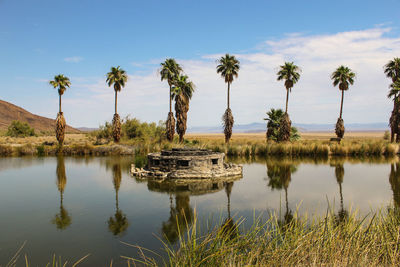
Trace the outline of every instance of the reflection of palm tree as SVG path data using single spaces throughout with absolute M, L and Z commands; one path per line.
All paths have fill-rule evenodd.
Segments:
M 280 190 L 283 188 L 285 191 L 285 197 L 286 209 L 284 217 L 284 221 L 280 224 L 287 224 L 291 222 L 293 218 L 292 212 L 289 208 L 288 197 L 288 188 L 291 181 L 291 174 L 297 171 L 297 166 L 290 162 L 286 161 L 267 161 L 267 174 L 269 179 L 268 186 L 270 186 L 272 190 Z
M 394 205 L 395 209 L 400 209 L 400 163 L 395 163 L 397 164 L 392 163 L 391 165 L 391 169 L 389 177 L 389 180 L 393 194 Z
M 175 198 L 175 207 L 173 207 L 172 196 L 170 198 L 170 216 L 167 222 L 162 222 L 162 232 L 167 240 L 171 243 L 175 243 L 178 239 L 180 233 L 188 227 L 192 223 L 193 219 L 193 211 L 190 205 L 190 199 L 188 193 L 176 193 Z
M 228 218 L 225 219 L 221 227 L 221 234 L 229 236 L 232 240 L 232 238 L 236 237 L 238 233 L 238 229 L 237 225 L 231 217 L 230 204 L 230 197 L 232 190 L 233 184 L 235 183 L 231 182 L 227 182 L 225 183 L 224 184 L 225 190 L 227 197 L 227 206 Z
M 122 177 L 121 169 L 121 165 L 119 163 L 115 163 L 112 168 L 113 176 L 113 183 L 116 194 L 116 212 L 114 216 L 109 218 L 108 223 L 109 231 L 113 233 L 115 235 L 123 235 L 124 233 L 127 229 L 129 225 L 129 223 L 127 219 L 125 214 L 120 210 L 119 211 L 118 193 L 120 188 Z
M 348 211 L 344 209 L 343 198 L 342 190 L 342 186 L 344 175 L 344 168 L 343 163 L 339 163 L 335 165 L 335 175 L 338 185 L 339 183 L 340 201 L 340 209 L 336 217 L 336 218 L 338 221 L 339 222 L 343 222 L 347 220 L 348 218 Z
M 60 213 L 56 215 L 52 221 L 52 223 L 56 225 L 57 229 L 63 230 L 67 228 L 71 223 L 71 218 L 68 213 L 68 212 L 63 206 L 63 195 L 67 181 L 64 159 L 61 155 L 57 159 L 56 176 L 57 174 L 57 186 L 60 193 Z

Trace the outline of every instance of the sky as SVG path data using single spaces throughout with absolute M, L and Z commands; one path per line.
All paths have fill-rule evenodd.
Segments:
M 289 99 L 289 113 L 293 123 L 335 123 L 340 109 L 340 90 L 332 85 L 330 75 L 340 64 L 350 67 L 357 75 L 355 82 L 345 94 L 343 115 L 345 123 L 362 123 L 387 122 L 393 105 L 391 100 L 386 97 L 390 80 L 384 76 L 383 67 L 389 60 L 400 56 L 400 0 L 366 1 L 284 1 L 224 1 L 208 1 L 172 0 L 168 1 L 38 0 L 0 0 L 0 99 L 13 103 L 39 115 L 55 118 L 58 110 L 58 93 L 48 83 L 57 73 L 70 77 L 71 86 L 63 95 L 63 110 L 68 124 L 77 127 L 97 127 L 107 121 L 111 121 L 114 111 L 114 90 L 106 85 L 106 74 L 112 66 L 121 66 L 129 75 L 127 85 L 118 95 L 118 112 L 123 117 L 128 116 L 149 122 L 165 120 L 169 109 L 168 83 L 159 79 L 160 63 L 167 58 L 175 58 L 196 86 L 188 115 L 188 127 L 221 125 L 221 118 L 226 106 L 226 83 L 216 72 L 217 59 L 226 53 L 234 54 L 240 61 L 239 77 L 231 84 L 231 106 L 236 124 L 261 122 L 270 108 L 284 108 L 286 94 L 283 82 L 276 81 L 276 72 L 285 61 L 294 62 L 302 69 L 300 81 L 294 86 Z

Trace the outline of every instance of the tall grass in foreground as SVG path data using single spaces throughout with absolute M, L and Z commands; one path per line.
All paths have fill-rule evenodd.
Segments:
M 236 224 L 227 222 L 223 225 L 202 236 L 196 218 L 185 233 L 180 233 L 179 243 L 177 248 L 164 243 L 168 256 L 161 261 L 167 266 L 298 266 L 398 266 L 400 262 L 400 214 L 398 210 L 391 209 L 387 211 L 382 211 L 359 220 L 354 211 L 345 217 L 330 213 L 321 218 L 299 218 L 295 213 L 293 218 L 285 217 L 282 221 L 276 216 L 272 216 L 267 222 L 263 223 L 258 219 L 249 230 L 243 230 L 241 226 Z M 125 258 L 133 262 L 139 262 L 148 266 L 157 266 L 157 260 L 143 255 L 142 259 Z

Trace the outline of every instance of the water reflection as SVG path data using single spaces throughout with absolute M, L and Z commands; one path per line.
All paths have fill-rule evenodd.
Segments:
M 336 216 L 336 220 L 340 223 L 347 221 L 348 217 L 349 217 L 348 212 L 344 207 L 343 195 L 342 186 L 345 172 L 343 162 L 337 162 L 334 166 L 335 170 L 335 174 L 336 180 L 339 186 L 340 202 L 340 208 Z
M 116 236 L 122 236 L 128 228 L 129 224 L 128 220 L 126 216 L 119 208 L 119 203 L 118 194 L 121 184 L 122 179 L 122 175 L 121 164 L 118 162 L 113 162 L 111 170 L 112 168 L 113 179 L 112 179 L 116 197 L 116 211 L 114 215 L 114 217 L 110 217 L 108 221 L 108 228 L 111 233 Z
M 183 233 L 184 230 L 192 224 L 193 218 L 193 210 L 190 204 L 190 198 L 188 192 L 177 192 L 175 195 L 175 207 L 173 204 L 172 195 L 170 195 L 170 218 L 166 221 L 162 222 L 162 226 L 161 230 L 164 236 L 169 242 L 174 243 L 178 240 L 179 233 Z
M 393 192 L 393 197 L 394 207 L 398 210 L 400 210 L 400 164 L 398 161 L 397 163 L 393 163 L 391 164 L 391 168 L 389 176 L 389 182 L 391 186 L 391 188 Z
M 215 180 L 208 179 L 190 180 L 163 180 L 163 181 L 151 179 L 147 180 L 148 189 L 151 191 L 166 193 L 170 194 L 170 215 L 167 221 L 162 222 L 161 232 L 166 239 L 173 244 L 179 239 L 179 233 L 183 233 L 186 229 L 192 225 L 194 216 L 193 209 L 190 204 L 190 196 L 195 195 L 203 195 L 217 192 L 225 189 L 227 197 L 227 210 L 228 216 L 221 225 L 222 233 L 230 235 L 232 237 L 237 234 L 237 225 L 231 217 L 230 202 L 230 198 L 233 186 L 235 180 L 241 179 L 241 177 L 234 178 L 222 178 Z M 175 206 L 173 200 L 174 196 L 175 198 Z
M 67 182 L 67 181 L 64 158 L 63 156 L 58 156 L 57 159 L 56 174 L 57 178 L 56 182 L 58 190 L 60 193 L 60 211 L 59 213 L 55 215 L 54 220 L 53 218 L 52 223 L 56 225 L 57 229 L 63 230 L 67 228 L 71 223 L 72 221 L 71 217 L 66 209 L 64 208 L 63 203 L 63 196 Z
M 227 236 L 231 239 L 237 236 L 238 234 L 238 227 L 236 223 L 232 217 L 231 216 L 231 208 L 230 210 L 231 205 L 230 198 L 232 191 L 232 190 L 234 183 L 232 182 L 226 182 L 224 185 L 225 191 L 227 198 L 227 212 L 228 216 L 224 221 L 220 228 L 222 234 Z
M 289 207 L 288 194 L 288 190 L 291 179 L 292 174 L 296 172 L 298 168 L 296 164 L 294 164 L 291 160 L 283 159 L 279 159 L 273 160 L 267 159 L 266 163 L 267 167 L 268 185 L 272 190 L 280 190 L 284 189 L 285 193 L 285 203 L 286 208 L 283 220 L 279 219 L 278 224 L 283 225 L 290 223 L 293 219 L 293 212 Z

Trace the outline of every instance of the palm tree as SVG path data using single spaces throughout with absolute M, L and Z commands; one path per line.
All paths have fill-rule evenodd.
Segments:
M 66 123 L 61 107 L 61 97 L 65 91 L 71 84 L 69 78 L 63 75 L 64 74 L 59 74 L 54 77 L 54 80 L 49 82 L 53 87 L 58 89 L 59 99 L 59 111 L 57 115 L 56 122 L 56 127 L 55 131 L 56 133 L 56 137 L 59 143 L 60 147 L 62 146 L 64 140 Z
M 179 135 L 179 141 L 183 143 L 183 137 L 186 131 L 187 125 L 187 113 L 189 109 L 189 102 L 193 94 L 195 86 L 191 81 L 189 81 L 187 75 L 179 75 L 174 84 L 173 93 L 175 100 L 175 115 L 177 120 L 176 123 L 176 130 Z
M 389 61 L 384 67 L 384 73 L 385 73 L 387 77 L 392 79 L 392 82 L 396 82 L 397 81 L 400 79 L 400 58 L 394 58 L 394 59 Z
M 391 128 L 391 142 L 395 141 L 394 140 L 394 135 L 397 134 L 396 143 L 400 141 L 399 120 L 400 113 L 399 110 L 398 90 L 395 90 L 395 88 L 399 88 L 400 76 L 400 58 L 395 58 L 389 61 L 384 67 L 384 72 L 387 77 L 391 79 L 393 83 L 390 86 L 390 91 L 388 96 L 389 98 L 393 97 L 394 105 L 392 113 L 389 121 L 389 125 Z
M 129 225 L 129 224 L 128 220 L 126 216 L 119 208 L 118 194 L 120 187 L 122 179 L 121 164 L 119 163 L 115 163 L 112 167 L 113 179 L 113 183 L 116 194 L 116 211 L 114 217 L 110 217 L 108 221 L 108 223 L 109 231 L 113 233 L 114 235 L 118 235 L 120 236 L 124 234 L 124 233 L 127 229 Z
M 63 195 L 67 181 L 64 159 L 62 156 L 58 156 L 57 159 L 56 176 L 57 174 L 57 186 L 60 193 L 60 213 L 56 215 L 52 221 L 52 223 L 56 225 L 57 229 L 63 230 L 67 228 L 71 223 L 71 217 L 68 213 L 68 211 L 64 208 L 63 203 Z
M 234 81 L 234 77 L 238 78 L 238 72 L 240 68 L 240 62 L 233 56 L 227 54 L 221 57 L 217 62 L 219 63 L 217 67 L 217 73 L 220 73 L 222 77 L 228 85 L 227 94 L 227 108 L 223 116 L 223 122 L 225 138 L 225 142 L 228 143 L 232 135 L 232 131 L 234 120 L 230 106 L 230 84 Z
M 295 62 L 285 62 L 284 65 L 281 65 L 277 74 L 277 81 L 285 80 L 285 87 L 287 91 L 286 98 L 286 103 L 285 114 L 282 118 L 279 139 L 279 141 L 290 141 L 290 136 L 291 122 L 288 113 L 288 108 L 289 94 L 293 86 L 297 83 L 300 78 L 300 74 L 301 70 L 298 66 L 293 63 Z
M 113 86 L 114 84 L 115 98 L 115 114 L 114 112 L 112 127 L 113 125 L 113 137 L 115 142 L 119 142 L 119 141 L 121 137 L 121 126 L 120 117 L 117 112 L 117 93 L 120 92 L 123 87 L 125 87 L 125 83 L 127 82 L 128 77 L 125 71 L 118 66 L 119 67 L 111 67 L 111 71 L 107 73 L 107 77 L 106 82 L 107 82 L 109 87 Z
M 268 117 L 263 119 L 267 121 L 267 129 L 266 136 L 267 140 L 275 139 L 274 138 L 275 136 L 279 136 L 278 135 L 277 131 L 279 131 L 280 123 L 281 118 L 283 117 L 284 113 L 282 109 L 276 109 L 272 108 L 271 110 L 266 113 Z
M 172 102 L 173 94 L 172 87 L 174 82 L 179 75 L 182 70 L 181 66 L 175 61 L 175 59 L 170 58 L 165 60 L 165 62 L 161 63 L 161 68 L 160 73 L 161 77 L 161 81 L 166 80 L 168 81 L 169 89 L 170 89 L 169 94 L 169 111 L 166 123 L 166 132 L 167 138 L 169 141 L 173 141 L 174 134 L 175 128 L 175 122 L 174 117 L 172 111 Z
M 333 86 L 335 86 L 339 85 L 339 88 L 342 92 L 341 100 L 340 115 L 337 122 L 335 129 L 336 134 L 338 138 L 343 138 L 345 130 L 344 123 L 342 117 L 343 106 L 344 92 L 345 91 L 349 89 L 349 84 L 353 85 L 356 74 L 349 68 L 342 65 L 341 65 L 332 73 L 331 78 L 333 81 Z
M 399 128 L 400 120 L 400 102 L 398 98 L 398 97 L 400 90 L 400 79 L 390 84 L 389 89 L 390 87 L 390 90 L 388 94 L 388 98 L 393 98 L 394 105 L 389 122 L 389 125 L 391 129 L 391 142 L 395 141 L 394 140 L 394 136 L 396 133 L 396 142 L 400 142 L 400 126 Z

